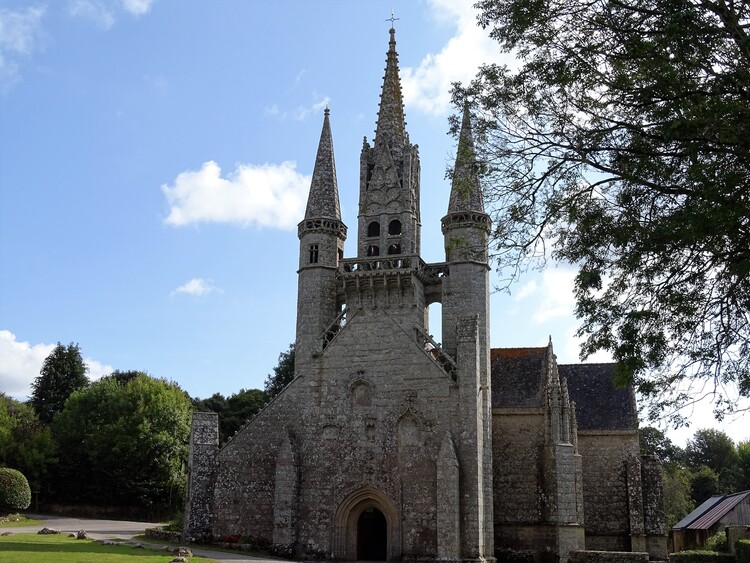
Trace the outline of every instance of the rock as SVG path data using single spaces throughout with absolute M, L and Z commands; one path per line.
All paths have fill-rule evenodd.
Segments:
M 72 532 L 70 533 L 69 533 L 67 537 L 71 538 L 75 538 L 76 536 L 76 534 Z
M 177 557 L 180 557 L 189 558 L 193 556 L 192 552 L 189 548 L 181 546 L 173 549 L 171 553 Z
M 111 540 L 99 540 L 99 543 L 102 545 L 118 545 L 117 542 L 115 542 Z
M 187 559 L 184 557 L 175 557 L 169 562 L 172 563 L 187 563 Z
M 135 549 L 144 549 L 144 547 L 142 544 L 138 543 L 134 543 L 133 545 L 132 543 L 132 548 Z
M 86 531 L 84 530 L 79 530 L 76 535 L 75 538 L 79 540 L 84 539 L 88 539 L 88 535 Z
M 0 534 L 0 536 L 9 536 L 13 535 L 13 532 L 7 531 Z
M 60 532 L 61 531 L 50 528 L 44 527 L 37 533 L 43 535 L 59 534 Z

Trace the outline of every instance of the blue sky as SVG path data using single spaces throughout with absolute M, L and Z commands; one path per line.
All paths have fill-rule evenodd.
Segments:
M 44 359 L 56 342 L 79 342 L 94 379 L 115 369 L 139 369 L 177 382 L 192 395 L 230 394 L 242 388 L 259 388 L 293 338 L 296 309 L 297 222 L 302 218 L 325 105 L 330 109 L 343 219 L 351 231 L 345 255 L 354 256 L 360 148 L 363 136 L 373 136 L 390 23 L 385 21 L 393 8 L 409 134 L 420 147 L 422 178 L 423 257 L 429 262 L 443 261 L 439 219 L 445 212 L 449 187 L 443 176 L 455 146 L 447 125 L 450 82 L 469 80 L 481 62 L 501 59 L 494 45 L 475 24 L 473 0 L 311 1 L 231 0 L 0 0 L 0 391 L 24 398 Z M 493 295 L 492 346 L 542 346 L 551 334 L 560 363 L 577 362 L 571 268 L 559 267 L 526 276 L 508 293 Z M 739 423 L 722 425 L 736 440 L 749 437 Z M 696 413 L 694 427 L 708 426 L 710 419 Z

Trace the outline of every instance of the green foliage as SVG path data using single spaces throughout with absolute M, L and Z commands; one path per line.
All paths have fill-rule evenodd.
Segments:
M 21 510 L 27 509 L 31 502 L 31 492 L 29 484 L 26 478 L 20 471 L 10 468 L 0 467 L 0 511 L 5 512 Z
M 707 467 L 713 470 L 719 477 L 719 492 L 733 492 L 737 480 L 738 464 L 738 456 L 734 442 L 726 433 L 715 429 L 699 429 L 694 434 L 693 438 L 688 441 L 685 451 L 689 465 L 694 468 Z
M 737 443 L 737 471 L 736 476 L 737 480 L 735 488 L 736 491 L 750 490 L 750 440 Z
M 746 539 L 741 539 L 743 540 L 738 540 L 735 544 L 735 551 L 736 559 L 737 563 L 750 563 L 750 540 Z
M 656 455 L 663 462 L 681 462 L 685 454 L 682 448 L 673 444 L 663 431 L 653 427 L 644 427 L 639 429 L 639 438 L 641 453 L 645 455 Z
M 291 343 L 287 352 L 280 352 L 279 359 L 277 366 L 273 368 L 274 373 L 268 375 L 265 384 L 265 391 L 269 400 L 282 391 L 294 378 L 294 355 L 295 357 L 294 343 Z
M 181 502 L 185 481 L 185 464 L 192 409 L 189 398 L 176 384 L 153 378 L 143 372 L 125 380 L 112 375 L 72 394 L 66 403 L 64 411 L 55 417 L 53 426 L 60 450 L 61 496 L 79 502 L 147 507 L 175 505 Z
M 71 343 L 66 347 L 59 343 L 45 360 L 41 369 L 40 374 L 31 385 L 32 389 L 31 403 L 42 422 L 47 423 L 51 422 L 55 414 L 61 412 L 67 398 L 75 391 L 87 386 L 89 382 L 86 374 L 89 368 L 84 364 L 79 345 Z
M 49 426 L 41 423 L 34 410 L 29 404 L 19 402 L 0 394 L 0 464 L 17 468 L 27 477 L 34 491 L 44 491 L 48 483 L 49 477 L 57 462 L 57 449 Z
M 222 442 L 232 436 L 244 425 L 246 421 L 260 411 L 266 400 L 266 393 L 257 389 L 241 389 L 240 391 L 226 398 L 222 395 L 217 393 L 206 399 L 193 399 L 193 404 L 196 409 L 202 411 L 211 411 L 219 414 L 219 425 L 220 437 Z
M 721 531 L 709 537 L 706 541 L 703 547 L 706 551 L 723 552 L 729 552 L 727 541 L 727 537 L 725 532 Z
M 669 559 L 670 563 L 735 563 L 735 558 L 731 554 L 705 550 L 689 550 L 680 552 L 669 554 Z
M 690 482 L 691 488 L 691 495 L 697 506 L 712 496 L 718 494 L 720 490 L 718 474 L 711 468 L 703 466 L 699 468 L 692 473 Z
M 746 2 L 651 0 L 581 3 L 574 0 L 479 0 L 479 20 L 504 51 L 520 58 L 514 68 L 486 64 L 470 87 L 455 90 L 457 106 L 469 99 L 475 116 L 476 150 L 487 171 L 483 183 L 496 227 L 494 243 L 497 266 L 513 280 L 536 259 L 552 258 L 575 264 L 579 269 L 575 284 L 576 314 L 581 320 L 582 356 L 608 350 L 638 391 L 651 401 L 650 418 L 671 415 L 673 422 L 685 421 L 675 410 L 706 392 L 713 396 L 717 417 L 736 408 L 738 399 L 750 397 L 750 147 L 750 52 L 747 33 L 750 17 Z
M 689 470 L 675 463 L 669 463 L 664 466 L 664 506 L 667 529 L 671 528 L 695 508 L 695 504 L 691 497 L 691 476 Z

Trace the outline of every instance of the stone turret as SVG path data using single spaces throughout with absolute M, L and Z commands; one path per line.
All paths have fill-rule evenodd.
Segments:
M 395 30 L 391 29 L 375 136 L 373 146 L 364 140 L 360 161 L 360 183 L 358 257 L 394 255 L 418 255 L 420 251 L 420 228 L 419 180 L 420 168 L 418 147 L 410 143 L 405 120 L 401 87 L 398 70 L 398 56 L 396 51 Z
M 298 224 L 298 235 L 300 242 L 295 368 L 297 374 L 305 368 L 322 347 L 323 334 L 340 312 L 336 289 L 336 273 L 339 262 L 343 257 L 343 247 L 346 237 L 347 229 L 341 219 L 334 153 L 328 109 L 326 108 L 304 220 Z

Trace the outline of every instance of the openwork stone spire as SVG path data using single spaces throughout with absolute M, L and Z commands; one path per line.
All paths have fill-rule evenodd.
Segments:
M 332 218 L 340 220 L 341 216 L 332 138 L 329 117 L 329 111 L 327 107 L 324 112 L 324 120 L 316 158 L 306 210 L 305 218 Z
M 386 66 L 376 129 L 375 145 L 385 142 L 390 146 L 402 145 L 408 139 L 406 131 L 402 93 L 398 70 L 398 55 L 396 51 L 395 28 L 390 28 L 390 35 L 389 48 L 387 53 Z
M 478 165 L 476 159 L 472 134 L 470 115 L 468 104 L 465 104 L 454 169 L 448 209 L 448 214 L 465 211 L 484 213 L 484 203 L 478 175 Z

